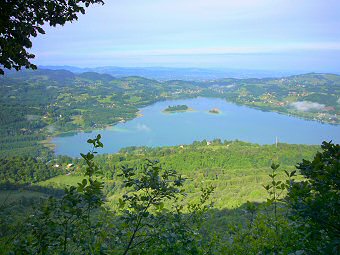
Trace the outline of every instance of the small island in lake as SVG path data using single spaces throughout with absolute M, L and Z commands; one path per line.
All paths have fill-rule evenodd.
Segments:
M 169 106 L 165 109 L 162 111 L 167 113 L 180 112 L 190 111 L 193 110 L 186 105 L 177 105 L 173 106 Z
M 220 114 L 221 112 L 218 108 L 214 108 L 210 110 L 209 109 L 209 113 L 216 114 Z

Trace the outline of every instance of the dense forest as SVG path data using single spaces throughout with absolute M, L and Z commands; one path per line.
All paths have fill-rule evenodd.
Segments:
M 224 98 L 228 101 L 268 111 L 276 111 L 282 113 L 325 122 L 339 124 L 338 116 L 340 108 L 339 99 L 339 76 L 331 74 L 307 74 L 281 78 L 253 79 L 222 79 L 203 82 L 185 81 L 158 81 L 137 77 L 115 78 L 109 75 L 91 72 L 78 74 L 62 70 L 42 70 L 34 71 L 8 72 L 4 77 L 0 77 L 0 104 L 1 108 L 0 117 L 0 149 L 2 156 L 11 155 L 34 156 L 43 155 L 48 157 L 51 153 L 48 138 L 66 132 L 74 132 L 101 128 L 134 118 L 138 115 L 138 108 L 163 100 L 196 97 L 200 96 Z
M 98 137 L 87 141 L 94 146 L 91 151 L 81 155 L 82 159 L 58 158 L 53 163 L 29 160 L 25 167 L 19 158 L 4 162 L 2 170 L 8 169 L 7 176 L 2 176 L 2 180 L 10 180 L 12 184 L 2 182 L 6 190 L 0 193 L 3 201 L 0 211 L 1 234 L 0 239 L 1 254 L 232 254 L 337 254 L 339 250 L 339 178 L 340 146 L 324 142 L 322 147 L 314 146 L 280 144 L 263 146 L 235 141 L 221 141 L 217 139 L 211 144 L 207 145 L 206 141 L 195 142 L 191 145 L 159 148 L 135 147 L 123 149 L 118 154 L 94 156 L 103 145 Z M 45 169 L 48 176 L 40 175 L 38 171 L 29 171 L 38 168 Z M 61 170 L 53 171 L 47 168 L 50 163 Z M 22 185 L 15 181 L 19 175 Z M 28 169 L 16 173 L 14 169 Z

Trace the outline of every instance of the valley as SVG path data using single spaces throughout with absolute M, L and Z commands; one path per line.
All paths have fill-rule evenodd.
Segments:
M 248 79 L 225 79 L 206 81 L 168 81 L 160 82 L 139 77 L 115 78 L 106 74 L 91 73 L 75 74 L 69 71 L 59 70 L 42 70 L 35 71 L 10 72 L 4 77 L 0 77 L 1 107 L 0 125 L 1 129 L 0 149 L 3 155 L 17 154 L 26 155 L 50 154 L 51 150 L 41 142 L 51 137 L 71 132 L 89 131 L 95 129 L 101 129 L 133 119 L 138 116 L 139 108 L 166 100 L 180 99 L 201 97 L 220 98 L 239 105 L 243 105 L 265 111 L 275 112 L 326 123 L 339 124 L 339 76 L 330 74 L 311 74 L 299 75 L 282 78 Z
M 155 255 L 165 250 L 167 254 L 205 254 L 206 249 L 212 249 L 211 254 L 244 254 L 279 248 L 288 252 L 294 251 L 299 232 L 287 214 L 293 211 L 294 199 L 300 199 L 301 193 L 293 193 L 293 188 L 300 192 L 301 184 L 311 182 L 303 167 L 309 168 L 309 160 L 327 160 L 331 172 L 337 167 L 332 155 L 338 153 L 339 145 L 325 143 L 320 147 L 323 140 L 339 141 L 339 76 L 326 74 L 310 74 L 268 79 L 226 79 L 207 81 L 157 81 L 139 77 L 115 78 L 107 74 L 89 73 L 75 74 L 68 71 L 37 70 L 12 73 L 0 78 L 1 106 L 0 125 L 1 129 L 0 148 L 0 226 L 3 231 L 0 236 L 1 252 L 7 253 L 14 250 L 19 254 L 33 253 L 42 246 L 52 254 L 58 254 L 71 249 L 80 255 L 87 245 L 81 243 L 94 237 L 90 242 L 111 254 L 123 254 L 128 251 L 147 255 L 151 248 Z M 298 247 L 305 250 L 308 244 L 299 239 Z M 45 247 L 45 242 L 58 245 Z M 329 179 L 325 170 L 322 178 Z M 126 248 L 126 243 L 137 245 Z M 334 172 L 336 181 L 338 173 Z

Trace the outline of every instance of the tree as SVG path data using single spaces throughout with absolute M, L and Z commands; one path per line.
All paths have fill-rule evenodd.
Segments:
M 66 187 L 64 191 L 64 195 L 59 199 L 52 196 L 42 202 L 34 211 L 33 215 L 29 217 L 23 227 L 13 235 L 18 237 L 15 244 L 11 247 L 5 247 L 0 251 L 10 255 L 3 250 L 9 249 L 16 254 L 102 254 L 105 249 L 99 235 L 102 231 L 101 226 L 100 214 L 103 210 L 104 197 L 102 192 L 104 184 L 100 179 L 101 172 L 98 166 L 94 162 L 95 150 L 104 147 L 100 140 L 102 136 L 98 135 L 93 139 L 89 139 L 87 142 L 92 145 L 92 150 L 85 154 L 80 153 L 87 166 L 84 175 L 84 179 L 75 186 Z M 0 245 L 5 246 L 6 242 L 2 243 L 0 241 Z
M 45 34 L 43 27 L 47 22 L 50 26 L 63 25 L 69 21 L 78 20 L 78 13 L 85 14 L 85 7 L 87 7 L 91 4 L 104 4 L 103 0 L 2 0 L 0 6 L 0 74 L 4 74 L 3 68 L 20 70 L 23 67 L 36 69 L 36 66 L 29 61 L 36 56 L 26 50 L 32 47 L 31 36 L 35 37 L 39 34 Z
M 293 217 L 301 231 L 302 240 L 305 244 L 305 250 L 310 254 L 338 254 L 340 250 L 340 215 L 339 217 L 340 206 L 340 145 L 331 143 L 323 142 L 322 146 L 322 151 L 317 153 L 312 161 L 304 160 L 296 166 L 307 179 L 293 184 L 288 194 L 288 200 L 293 212 Z

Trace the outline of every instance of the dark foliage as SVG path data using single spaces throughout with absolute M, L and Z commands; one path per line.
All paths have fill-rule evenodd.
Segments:
M 0 66 L 9 69 L 14 68 L 18 71 L 22 67 L 36 69 L 35 65 L 30 63 L 30 59 L 34 58 L 35 56 L 27 51 L 32 45 L 31 37 L 36 37 L 39 33 L 44 35 L 43 25 L 47 23 L 51 26 L 63 25 L 67 22 L 79 19 L 77 16 L 80 13 L 85 14 L 85 8 L 92 4 L 98 3 L 103 4 L 102 0 L 23 0 L 2 0 L 0 7 Z M 5 73 L 0 67 L 0 75 Z
M 326 142 L 323 142 L 322 147 L 323 151 L 317 153 L 312 161 L 305 160 L 296 166 L 308 180 L 300 182 L 294 184 L 291 189 L 288 196 L 290 206 L 292 207 L 293 219 L 298 223 L 301 234 L 304 238 L 300 241 L 305 243 L 305 248 L 309 253 L 316 254 L 322 253 L 325 254 L 338 254 L 340 251 L 340 217 L 339 213 L 340 209 L 340 145 Z

